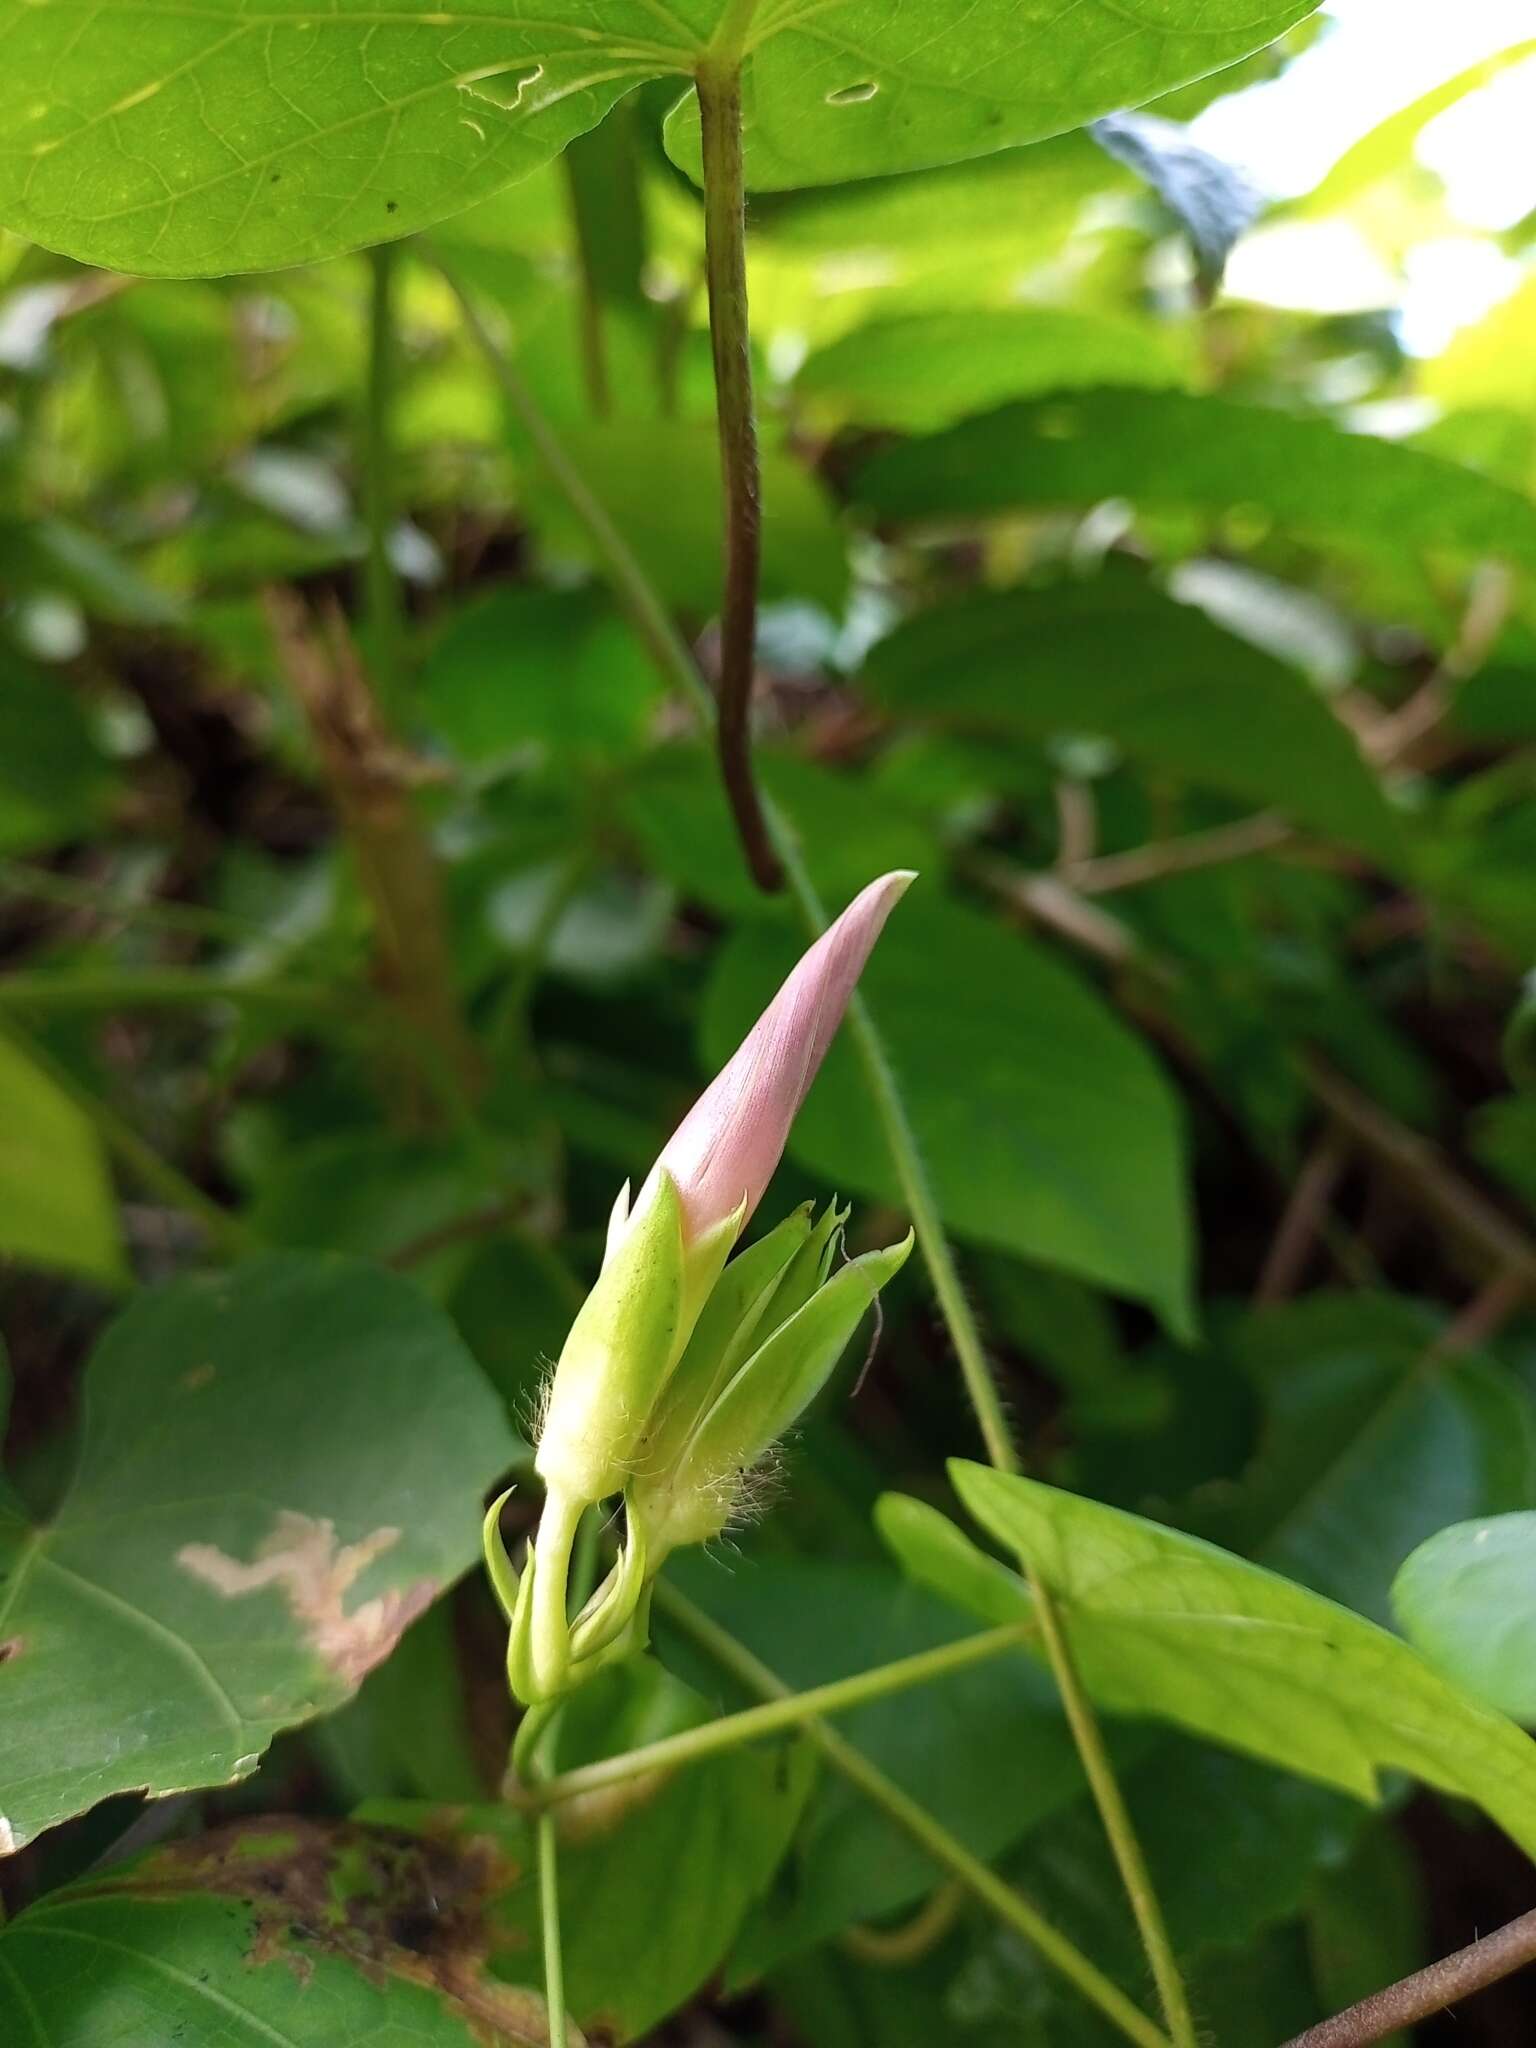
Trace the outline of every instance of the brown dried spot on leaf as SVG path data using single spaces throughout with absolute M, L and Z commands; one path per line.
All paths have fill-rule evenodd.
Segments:
M 272 1586 L 282 1589 L 293 1615 L 322 1661 L 350 1688 L 392 1652 L 402 1633 L 430 1604 L 438 1589 L 430 1579 L 391 1589 L 346 1612 L 346 1595 L 364 1570 L 398 1541 L 400 1530 L 384 1526 L 355 1543 L 338 1547 L 334 1523 L 283 1509 L 250 1563 L 242 1563 L 209 1544 L 188 1544 L 179 1551 L 177 1561 L 186 1570 L 226 1598 L 240 1598 Z
M 14 1635 L 0 1641 L 0 1665 L 5 1663 L 20 1655 L 25 1647 L 25 1640 L 20 1636 Z
M 408 1981 L 436 1994 L 484 2048 L 550 2048 L 545 2003 L 536 1992 L 500 1981 L 491 1970 L 491 1903 L 523 1875 L 495 1844 L 483 1838 L 457 1841 L 357 1825 L 270 1818 L 234 1826 L 156 1852 L 124 1872 L 75 1889 L 74 1895 L 106 1892 L 160 1898 L 212 1893 L 240 1900 L 251 1913 L 247 1965 L 255 1970 L 276 1963 L 308 1980 L 324 1958 L 340 1959 L 376 1982 Z M 588 2048 L 573 2025 L 566 2048 Z

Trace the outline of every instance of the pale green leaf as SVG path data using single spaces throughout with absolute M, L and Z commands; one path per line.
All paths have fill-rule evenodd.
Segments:
M 1189 364 L 1172 331 L 1122 317 L 1042 305 L 917 313 L 865 323 L 809 356 L 793 386 L 797 400 L 819 418 L 922 432 L 938 428 L 1011 399 L 1100 384 L 1178 386 L 1188 382 Z
M 1392 1602 L 1402 1628 L 1428 1660 L 1467 1691 L 1525 1723 L 1536 1722 L 1536 1512 L 1518 1512 L 1457 1524 L 1433 1535 L 1407 1558 L 1392 1587 Z
M 70 1270 L 114 1284 L 126 1277 L 111 1181 L 96 1131 L 86 1115 L 49 1074 L 4 1036 L 0 1036 L 0 1255 Z
M 692 75 L 725 15 L 723 0 L 463 0 L 450 12 L 349 0 L 270 0 L 261 9 L 184 6 L 172 0 L 11 0 L 0 8 L 6 63 L 0 84 L 0 221 L 47 246 L 99 264 L 153 274 L 207 275 L 292 265 L 410 232 L 465 209 L 546 163 L 645 79 Z M 1312 11 L 1312 0 L 1097 0 L 1086 10 L 1051 0 L 942 0 L 918 14 L 860 0 L 807 9 L 763 8 L 747 30 L 752 55 L 745 83 L 749 181 L 762 187 L 803 185 L 954 161 L 1064 131 L 1242 58 Z M 687 155 L 691 136 L 685 119 L 673 140 Z
M 1143 102 L 1251 54 L 1313 11 L 1311 0 L 1108 0 L 927 0 L 921 9 L 892 8 L 885 0 L 841 0 L 841 5 L 765 11 L 744 93 L 748 183 L 755 190 L 783 190 L 955 161 L 1064 133 L 1104 114 Z M 696 174 L 699 160 L 697 108 L 691 99 L 679 104 L 668 126 L 668 149 L 674 160 Z
M 220 1277 L 187 1279 L 140 1297 L 103 1339 L 86 1373 L 84 1434 L 72 1483 L 46 1527 L 11 1521 L 0 1534 L 5 1570 L 0 1617 L 0 1813 L 14 1845 L 111 1794 L 144 1788 L 154 1794 L 235 1780 L 250 1774 L 274 1733 L 344 1701 L 442 1587 L 476 1560 L 481 1494 L 517 1451 L 499 1405 L 445 1318 L 406 1280 L 349 1260 L 275 1254 Z
M 961 1500 L 997 1543 L 1026 1558 L 1057 1598 L 1076 1663 L 1090 1692 L 1110 1711 L 1166 1719 L 1188 1731 L 1373 1801 L 1383 1770 L 1401 1770 L 1479 1805 L 1529 1852 L 1536 1844 L 1536 1743 L 1447 1683 L 1401 1640 L 1337 1604 L 1200 1540 L 1090 1500 L 958 1459 L 949 1468 Z

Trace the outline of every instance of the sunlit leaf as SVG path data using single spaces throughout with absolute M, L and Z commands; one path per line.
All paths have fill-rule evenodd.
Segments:
M 0 87 L 0 220 L 52 248 L 117 268 L 161 274 L 215 274 L 298 263 L 427 227 L 537 169 L 646 78 L 692 74 L 724 15 L 722 0 L 683 0 L 664 8 L 638 0 L 553 0 L 531 12 L 518 0 L 462 0 L 456 13 L 379 9 L 369 0 L 279 0 L 264 13 L 185 10 L 166 0 L 11 0 L 0 12 L 7 62 Z M 1061 12 L 1056 0 L 946 0 L 920 17 L 853 0 L 762 18 L 746 83 L 749 180 L 760 186 L 795 186 L 946 162 L 1059 133 L 1246 56 L 1310 12 L 1315 1 L 1133 0 L 1115 9 Z M 682 120 L 673 145 L 687 158 L 691 132 Z
M 903 522 L 941 522 L 1033 507 L 1086 505 L 1117 496 L 1151 508 L 1190 508 L 1212 516 L 1241 514 L 1241 530 L 1251 536 L 1275 527 L 1304 539 L 1367 551 L 1448 553 L 1536 564 L 1536 502 L 1472 470 L 1399 443 L 1342 430 L 1326 419 L 1213 396 L 1106 389 L 1005 407 L 926 439 L 875 454 L 858 475 L 857 495 L 876 516 Z

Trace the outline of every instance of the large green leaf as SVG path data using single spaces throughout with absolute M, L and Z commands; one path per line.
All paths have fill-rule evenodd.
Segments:
M 875 951 L 862 985 L 890 1049 L 945 1218 L 956 1231 L 974 1241 L 1035 1257 L 1152 1304 L 1172 1327 L 1188 1329 L 1189 1237 L 1181 1126 L 1174 1097 L 1149 1054 L 1078 977 L 1048 952 L 964 909 L 920 900 L 904 904 Z M 900 1187 L 846 1031 L 835 1044 L 796 1124 L 790 1146 L 829 1186 L 900 1202 Z M 704 1007 L 703 1046 L 709 1067 L 721 1065 L 792 964 L 799 947 L 788 932 L 756 927 L 738 932 L 719 955 Z
M 867 686 L 880 701 L 903 715 L 982 735 L 1036 739 L 1088 731 L 1110 737 L 1147 765 L 1285 812 L 1301 823 L 1388 860 L 1402 856 L 1398 825 L 1351 735 L 1297 672 L 1131 572 L 978 596 L 921 613 L 876 647 L 866 668 Z
M 115 1284 L 126 1278 L 112 1187 L 97 1134 L 89 1119 L 53 1078 L 12 1042 L 0 1035 L 0 1254 L 70 1270 Z
M 170 0 L 9 0 L 0 9 L 6 63 L 0 84 L 0 220 L 32 238 L 89 261 L 152 274 L 213 274 L 294 264 L 406 233 L 464 209 L 545 163 L 645 78 L 692 74 L 725 12 L 723 0 L 544 0 L 460 0 L 454 12 L 378 7 L 373 0 L 273 0 L 261 10 L 187 7 Z M 947 162 L 1059 133 L 1246 56 L 1311 11 L 1316 0 L 1126 0 L 1063 13 L 1057 0 L 944 0 L 917 15 L 862 0 L 805 10 L 761 9 L 746 86 L 750 181 L 761 186 L 795 186 Z M 673 145 L 696 153 L 696 124 L 681 120 Z
M 1193 1537 L 1057 1489 L 956 1459 L 949 1470 L 963 1503 L 996 1541 L 1027 1559 L 1060 1603 L 1069 1642 L 1087 1687 L 1111 1711 L 1166 1719 L 1193 1733 L 1373 1801 L 1381 1770 L 1401 1770 L 1478 1804 L 1528 1851 L 1536 1847 L 1536 1745 L 1512 1723 L 1478 1705 L 1441 1678 L 1405 1643 L 1336 1603 Z
M 902 521 L 948 520 L 1039 506 L 1081 505 L 1119 496 L 1150 507 L 1192 508 L 1215 515 L 1240 511 L 1246 532 L 1269 522 L 1309 540 L 1398 553 L 1450 552 L 1536 563 L 1536 502 L 1477 472 L 1407 445 L 1343 431 L 1324 419 L 1216 397 L 1112 388 L 1008 406 L 930 437 L 873 455 L 856 478 L 856 494 L 877 516 Z
M 1428 1539 L 1405 1562 L 1392 1587 L 1392 1603 L 1403 1630 L 1430 1661 L 1469 1692 L 1528 1724 L 1536 1721 L 1536 1513 L 1518 1511 L 1444 1528 Z
M 380 1270 L 330 1256 L 272 1255 L 223 1277 L 186 1279 L 139 1298 L 104 1338 L 87 1371 L 83 1438 L 73 1482 L 47 1526 L 0 1522 L 5 1571 L 0 1617 L 0 1811 L 12 1847 L 112 1793 L 142 1788 L 156 1794 L 246 1777 L 277 1730 L 338 1705 L 391 1650 L 404 1627 L 477 1556 L 480 1496 L 517 1450 L 500 1408 L 451 1326 L 411 1284 Z

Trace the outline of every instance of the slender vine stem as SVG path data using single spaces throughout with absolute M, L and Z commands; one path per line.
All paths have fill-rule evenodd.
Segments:
M 617 1784 L 652 1771 L 677 1768 L 788 1729 L 800 1727 L 808 1720 L 844 1711 L 983 1662 L 1026 1643 L 1036 1632 L 1032 1621 L 1000 1627 L 801 1692 L 792 1693 L 564 1773 L 547 1781 L 538 1791 L 539 1802 L 557 1802 Z
M 0 983 L 0 1007 L 6 1010 L 67 1012 L 103 1009 L 174 1008 L 226 1002 L 237 1007 L 274 1007 L 341 1018 L 344 1014 L 340 1000 L 329 992 L 294 982 L 237 979 L 199 968 L 150 968 L 117 972 L 99 971 L 88 974 L 11 974 Z
M 925 1850 L 937 1864 L 1028 1943 L 1138 2048 L 1170 2048 L 1167 2037 L 1126 1995 L 1021 1895 L 978 1858 L 930 1813 L 836 1731 L 814 1718 L 803 1726 L 829 1763 Z M 767 1666 L 663 1578 L 655 1583 L 655 1605 L 748 1690 L 766 1700 L 789 1700 L 792 1692 Z
M 753 772 L 751 754 L 751 714 L 761 553 L 760 465 L 755 421 L 747 298 L 740 61 L 733 49 L 704 58 L 695 77 L 701 124 L 707 282 L 722 475 L 724 555 L 716 738 L 722 781 L 751 871 L 759 886 L 771 892 L 782 886 L 783 874 Z
M 397 371 L 398 343 L 396 296 L 399 244 L 383 243 L 370 250 L 371 279 L 369 345 L 362 458 L 362 476 L 367 545 L 364 597 L 364 637 L 371 675 L 383 701 L 397 707 L 403 682 L 404 612 L 390 545 L 395 513 L 391 419 Z
M 1455 2003 L 1536 1961 L 1536 1913 L 1533 1909 L 1503 1927 L 1370 1996 L 1341 2013 L 1309 2029 L 1286 2044 L 1286 2048 L 1369 2048 L 1397 2031 L 1445 2010 Z
M 556 1816 L 552 1809 L 540 1813 L 537 1824 L 538 1873 L 548 2034 L 552 2048 L 564 2048 L 567 2034 L 558 1874 L 558 1837 Z
M 1021 1466 L 976 1319 L 970 1307 L 890 1061 L 866 1005 L 856 995 L 848 1014 L 867 1087 L 881 1121 L 906 1203 L 990 1461 L 1001 1471 L 1017 1472 Z M 708 720 L 715 708 L 697 666 L 627 542 L 594 496 L 560 438 L 446 266 L 433 256 L 459 300 L 472 335 L 550 472 L 592 540 L 611 584 L 663 675 Z M 1050 1594 L 1026 1557 L 1019 1560 L 1042 1617 L 1049 1611 L 1056 1626 L 1042 1632 L 1051 1668 L 1168 2017 L 1175 2048 L 1193 2048 L 1194 2032 L 1177 1966 L 1149 1874 Z M 763 806 L 764 818 L 801 919 L 812 938 L 824 931 L 828 922 L 789 822 L 769 799 Z

